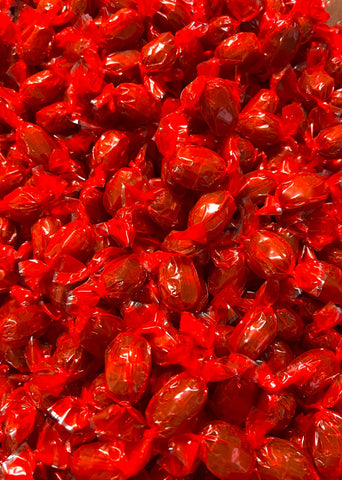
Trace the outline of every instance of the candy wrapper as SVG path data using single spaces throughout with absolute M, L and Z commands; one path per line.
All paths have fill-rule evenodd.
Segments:
M 342 334 L 342 121 L 342 32 L 337 11 L 322 0 L 2 0 L 0 8 L 0 478 L 38 480 L 336 480 L 342 476 Z

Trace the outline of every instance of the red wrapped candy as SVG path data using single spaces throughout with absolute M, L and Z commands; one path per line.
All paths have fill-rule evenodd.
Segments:
M 2 0 L 0 8 L 0 479 L 56 480 L 334 480 L 342 476 L 342 378 L 340 371 L 342 355 L 342 123 L 342 33 L 340 25 L 328 26 L 324 0 L 56 0 L 18 1 Z

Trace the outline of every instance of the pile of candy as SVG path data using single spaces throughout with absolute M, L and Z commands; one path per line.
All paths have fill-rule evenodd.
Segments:
M 0 25 L 0 434 L 0 479 L 51 480 L 212 480 L 305 480 L 342 478 L 342 224 L 342 29 L 327 26 L 324 0 L 1 0 Z

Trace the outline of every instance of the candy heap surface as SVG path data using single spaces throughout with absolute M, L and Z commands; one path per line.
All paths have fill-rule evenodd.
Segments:
M 313 480 L 342 478 L 342 210 L 342 29 L 325 25 L 328 17 L 322 0 L 24 0 L 1 0 L 0 25 L 0 479 L 71 480 Z

